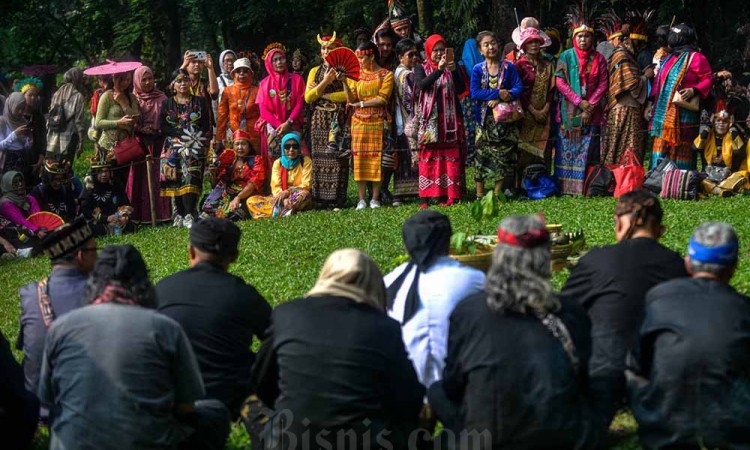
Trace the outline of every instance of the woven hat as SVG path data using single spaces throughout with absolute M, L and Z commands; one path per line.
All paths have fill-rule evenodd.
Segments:
M 82 247 L 85 243 L 95 235 L 90 225 L 83 216 L 80 216 L 69 223 L 64 224 L 52 232 L 46 235 L 35 250 L 44 254 L 52 260 L 68 255 Z

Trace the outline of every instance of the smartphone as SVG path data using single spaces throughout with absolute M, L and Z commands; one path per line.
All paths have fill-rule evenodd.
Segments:
M 205 61 L 207 57 L 207 52 L 205 51 L 195 51 L 194 54 L 195 59 L 201 61 Z
M 446 61 L 447 63 L 451 63 L 455 61 L 454 50 L 453 48 L 446 48 Z

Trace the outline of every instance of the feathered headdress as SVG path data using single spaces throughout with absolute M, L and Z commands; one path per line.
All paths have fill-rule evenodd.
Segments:
M 648 29 L 649 23 L 655 14 L 655 9 L 647 9 L 643 11 L 627 11 L 626 20 L 630 28 L 630 38 L 644 41 L 648 41 Z
M 586 2 L 582 1 L 583 2 L 577 2 L 569 8 L 568 12 L 565 16 L 565 20 L 571 31 L 574 38 L 579 32 L 586 32 L 593 33 L 594 31 L 592 18 L 595 14 L 596 10 L 596 6 L 589 8 Z
M 39 78 L 33 77 L 29 77 L 20 80 L 17 82 L 16 87 L 17 91 L 21 93 L 25 93 L 29 89 L 32 87 L 36 87 L 38 90 L 42 90 L 44 86 L 43 82 Z
M 265 60 L 267 56 L 272 50 L 276 50 L 276 49 L 280 50 L 286 54 L 288 52 L 287 51 L 286 47 L 282 44 L 278 42 L 273 42 L 268 45 L 264 50 L 261 59 Z
M 608 40 L 612 40 L 623 36 L 623 30 L 627 34 L 628 27 L 615 12 L 613 9 L 608 12 L 603 14 L 597 20 L 598 29 L 603 32 Z

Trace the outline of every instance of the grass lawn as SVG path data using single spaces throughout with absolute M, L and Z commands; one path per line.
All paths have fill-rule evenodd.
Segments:
M 355 246 L 371 255 L 385 274 L 396 266 L 398 258 L 405 253 L 401 241 L 401 226 L 403 221 L 418 210 L 414 203 L 400 207 L 360 211 L 351 209 L 335 212 L 311 212 L 283 219 L 240 222 L 243 235 L 239 260 L 230 270 L 256 286 L 271 304 L 275 305 L 303 295 L 311 288 L 326 257 L 335 249 Z M 563 223 L 565 230 L 584 229 L 588 245 L 602 245 L 614 242 L 612 217 L 615 199 L 554 198 L 540 201 L 520 201 L 503 204 L 503 215 L 528 214 L 543 210 L 550 223 Z M 665 221 L 668 231 L 663 240 L 664 245 L 683 253 L 692 229 L 702 221 L 719 220 L 730 222 L 737 229 L 741 242 L 750 242 L 750 223 L 746 216 L 750 196 L 726 199 L 714 199 L 697 202 L 664 201 Z M 99 245 L 131 243 L 142 252 L 154 282 L 170 274 L 188 267 L 187 253 L 188 231 L 165 227 L 146 227 L 133 234 L 99 240 Z M 0 328 L 10 342 L 14 342 L 18 333 L 19 302 L 18 287 L 49 274 L 50 266 L 46 258 L 0 262 Z M 461 204 L 451 207 L 437 209 L 451 217 L 454 231 L 463 230 L 472 233 L 494 234 L 497 224 L 485 224 L 479 231 L 470 216 L 468 204 Z M 621 414 L 612 427 L 621 438 L 618 449 L 638 449 L 634 422 L 628 414 Z M 736 288 L 743 292 L 750 292 L 750 268 L 742 263 L 733 281 Z M 227 449 L 249 448 L 243 429 L 234 427 Z M 559 289 L 567 277 L 567 272 L 559 272 L 553 278 L 554 287 Z M 744 262 L 748 255 L 747 247 L 743 246 L 740 256 Z M 38 448 L 44 448 L 46 439 L 42 436 L 38 441 Z M 353 187 L 350 183 L 350 204 L 353 204 Z

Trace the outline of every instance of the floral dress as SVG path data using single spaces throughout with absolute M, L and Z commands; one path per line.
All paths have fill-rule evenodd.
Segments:
M 203 97 L 192 96 L 189 102 L 183 105 L 177 102 L 174 97 L 167 100 L 162 107 L 162 120 L 161 127 L 166 139 L 161 157 L 160 190 L 162 196 L 171 197 L 177 197 L 187 194 L 201 195 L 202 191 L 203 177 L 208 141 L 207 137 L 211 127 L 207 104 Z

